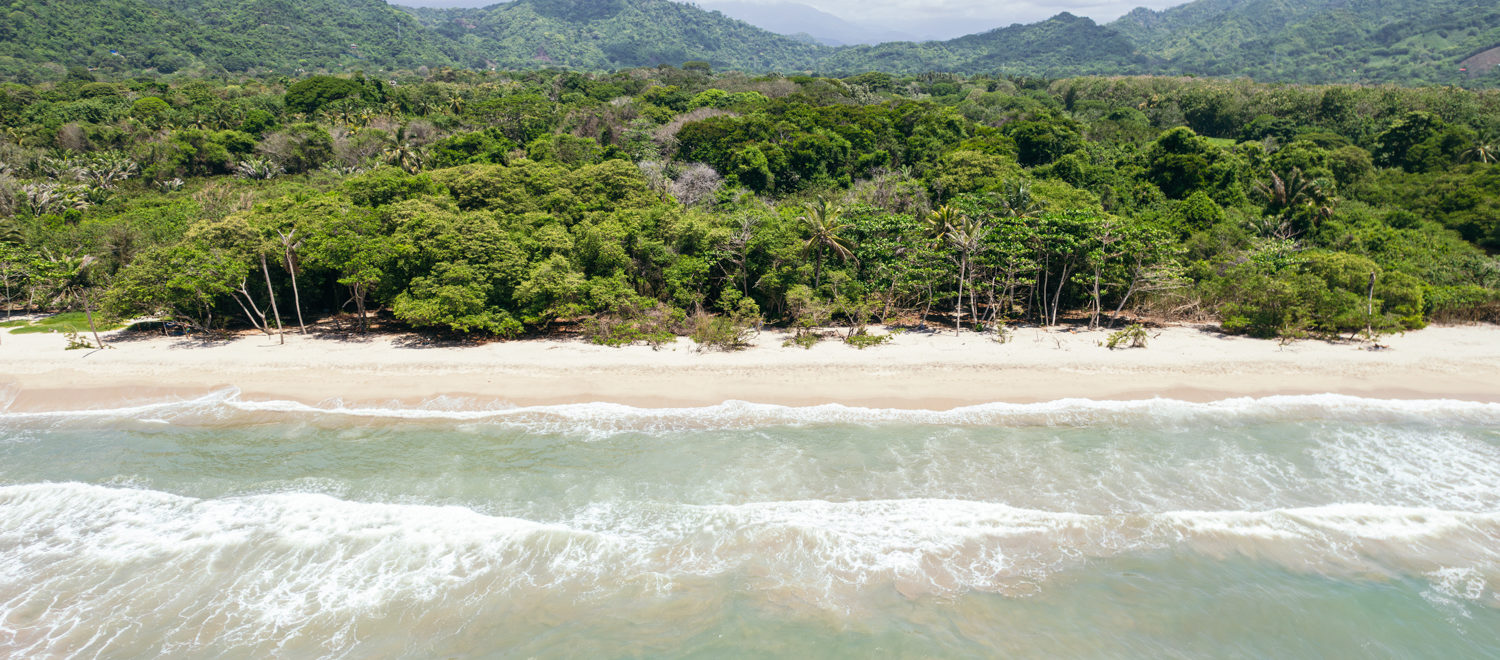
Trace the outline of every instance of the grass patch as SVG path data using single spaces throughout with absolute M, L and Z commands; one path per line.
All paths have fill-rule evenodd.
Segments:
M 0 327 L 10 328 L 9 333 L 14 334 L 62 333 L 73 332 L 85 332 L 89 330 L 87 315 L 82 312 L 68 312 L 54 315 L 32 321 L 21 319 L 0 323 Z M 102 332 L 122 328 L 123 324 L 107 322 L 96 317 L 95 324 L 98 331 Z

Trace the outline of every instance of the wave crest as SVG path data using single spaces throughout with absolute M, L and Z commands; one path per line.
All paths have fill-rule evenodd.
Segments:
M 1114 401 L 1066 399 L 1042 403 L 992 403 L 941 410 L 870 408 L 833 404 L 799 407 L 732 401 L 710 406 L 686 408 L 643 408 L 611 403 L 589 403 L 531 406 L 437 398 L 416 406 L 349 406 L 333 399 L 314 406 L 300 402 L 247 400 L 233 387 L 198 398 L 117 408 L 46 412 L 0 412 L 0 424 L 18 425 L 39 424 L 62 425 L 129 422 L 189 425 L 231 425 L 306 420 L 334 423 L 457 423 L 507 425 L 545 433 L 578 433 L 607 436 L 620 433 L 737 430 L 787 426 L 835 425 L 1064 426 L 1136 425 L 1156 428 L 1302 421 L 1306 420 L 1437 425 L 1500 426 L 1500 404 L 1450 400 L 1388 400 L 1329 394 L 1226 399 L 1212 402 L 1192 402 L 1169 399 Z

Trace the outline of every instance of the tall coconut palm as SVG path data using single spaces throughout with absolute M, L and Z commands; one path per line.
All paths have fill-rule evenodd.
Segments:
M 963 214 L 954 222 L 949 224 L 945 237 L 947 241 L 959 254 L 958 296 L 955 305 L 955 335 L 960 332 L 962 325 L 962 312 L 964 292 L 964 286 L 970 276 L 969 269 L 973 256 L 983 249 L 985 240 L 991 229 L 982 220 Z
M 821 267 L 826 251 L 830 250 L 843 261 L 853 257 L 852 246 L 849 241 L 837 235 L 849 225 L 842 220 L 844 209 L 820 197 L 817 204 L 808 203 L 804 205 L 806 212 L 799 219 L 807 226 L 810 235 L 804 246 L 804 259 L 810 254 L 814 256 L 814 289 L 820 286 Z
M 99 336 L 92 312 L 93 308 L 92 301 L 89 291 L 88 277 L 92 266 L 98 262 L 97 258 L 91 255 L 86 255 L 80 258 L 68 256 L 54 260 L 57 268 L 62 276 L 63 289 L 66 294 L 76 295 L 83 301 L 90 330 L 95 340 L 96 347 L 101 349 L 106 347 Z
M 410 142 L 406 134 L 406 126 L 402 126 L 398 130 L 391 143 L 384 152 L 385 161 L 411 174 L 419 172 L 423 165 L 423 156 L 420 150 Z

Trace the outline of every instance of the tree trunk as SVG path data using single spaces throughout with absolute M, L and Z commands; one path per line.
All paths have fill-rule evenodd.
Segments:
M 1097 265 L 1094 269 L 1093 288 L 1093 308 L 1090 325 L 1091 330 L 1099 328 L 1099 318 L 1102 313 L 1100 286 L 1100 269 Z
M 1040 284 L 1040 293 L 1037 297 L 1040 305 L 1040 316 L 1039 320 L 1042 326 L 1047 326 L 1050 318 L 1047 302 L 1047 292 L 1050 282 L 1050 254 L 1045 259 L 1039 271 L 1039 276 L 1037 280 Z M 1036 295 L 1035 286 L 1033 295 Z
M 367 316 L 364 298 L 364 292 L 360 284 L 353 284 L 351 289 L 360 320 L 359 325 L 361 333 L 367 332 L 368 328 Z
M 277 326 L 277 330 L 280 341 L 280 344 L 284 345 L 285 341 L 284 329 L 279 314 L 274 292 L 269 275 L 267 260 L 263 251 L 261 257 L 263 273 L 267 287 L 270 303 Z
M 1138 285 L 1138 280 L 1132 277 L 1132 280 L 1111 318 L 1110 328 L 1113 328 L 1124 308 Z
M 287 269 L 290 276 L 294 295 L 294 306 L 301 334 L 306 335 L 307 331 L 300 304 L 300 294 L 297 277 L 297 269 L 292 259 L 292 248 L 291 241 L 295 237 L 296 229 L 283 236 L 284 254 Z
M 969 295 L 970 313 L 971 324 L 979 323 L 979 319 L 977 311 L 977 297 L 976 286 L 974 282 L 970 280 L 969 285 Z
M 248 290 L 246 281 L 242 279 L 238 294 L 232 293 L 232 295 L 255 327 L 260 330 L 268 336 L 272 335 L 271 334 L 265 315 L 254 302 L 252 296 Z M 244 299 L 242 302 L 239 295 L 243 295 Z M 254 316 L 251 315 L 251 309 L 254 309 Z M 259 321 L 255 320 L 258 316 Z M 248 308 L 245 306 L 248 302 Z
M 963 303 L 963 298 L 964 284 L 966 277 L 967 256 L 963 256 L 960 261 L 960 271 L 958 281 L 958 293 L 955 305 L 955 336 L 958 336 L 961 330 L 961 314 Z
M 241 299 L 239 294 L 231 292 L 231 296 L 240 307 L 246 316 L 246 318 L 252 322 L 252 326 L 259 330 L 265 331 L 251 313 L 249 309 Z
M 98 334 L 92 314 L 92 307 L 91 300 L 86 288 L 82 288 L 81 292 L 84 299 L 85 309 L 91 332 L 96 340 L 96 346 L 101 349 L 106 348 Z
M 1056 326 L 1057 322 L 1057 318 L 1060 304 L 1060 294 L 1066 283 L 1069 270 L 1068 263 L 1064 264 L 1052 302 L 1052 309 L 1050 321 L 1050 325 Z

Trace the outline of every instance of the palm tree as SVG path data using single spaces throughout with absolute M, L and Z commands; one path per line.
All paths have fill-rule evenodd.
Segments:
M 1032 195 L 1029 185 L 1019 181 L 1007 181 L 1000 193 L 1000 203 L 1003 217 L 1026 218 L 1033 218 L 1040 214 L 1043 209 L 1042 203 Z
M 1321 182 L 1305 177 L 1299 168 L 1293 168 L 1285 178 L 1271 171 L 1269 181 L 1257 182 L 1255 186 L 1256 192 L 1267 201 L 1268 208 L 1278 220 L 1277 224 L 1290 226 L 1290 221 L 1299 210 L 1310 211 L 1315 221 L 1322 221 L 1330 218 L 1338 201 L 1336 197 L 1330 194 Z
M 410 174 L 414 174 L 420 171 L 423 165 L 423 156 L 419 149 L 408 140 L 406 134 L 406 126 L 402 125 L 398 130 L 391 144 L 384 152 L 385 160 L 390 164 L 400 168 Z
M 990 229 L 984 222 L 971 216 L 963 215 L 954 222 L 949 223 L 945 236 L 949 244 L 959 252 L 958 296 L 955 305 L 955 335 L 961 330 L 961 317 L 965 283 L 970 276 L 969 267 L 972 257 L 984 248 L 984 240 L 988 236 Z
M 92 312 L 92 301 L 89 293 L 88 276 L 90 267 L 99 261 L 93 255 L 86 255 L 80 258 L 76 258 L 69 256 L 54 260 L 62 275 L 64 291 L 80 297 L 83 301 L 90 330 L 94 337 L 97 348 L 106 348 L 98 334 Z
M 952 226 L 960 222 L 960 212 L 949 205 L 943 205 L 924 216 L 924 233 L 926 238 L 930 240 L 933 246 L 940 245 L 945 239 Z M 927 327 L 925 321 L 929 317 L 935 296 L 930 280 L 926 285 L 927 293 L 927 301 L 921 316 L 921 328 Z
M 929 213 L 925 218 L 925 227 L 928 237 L 935 240 L 943 240 L 950 228 L 959 221 L 961 213 L 949 205 L 943 205 Z
M 1464 152 L 1462 157 L 1465 162 L 1478 162 L 1484 164 L 1492 164 L 1500 161 L 1500 135 L 1488 135 L 1479 140 L 1474 146 Z
M 815 254 L 814 271 L 814 289 L 820 286 L 821 265 L 826 251 L 831 249 L 841 260 L 847 260 L 853 256 L 852 246 L 848 240 L 837 235 L 849 225 L 842 220 L 843 207 L 831 204 L 826 198 L 820 197 L 817 204 L 805 204 L 806 213 L 799 218 L 807 225 L 810 235 L 804 246 L 804 259 L 810 254 Z

